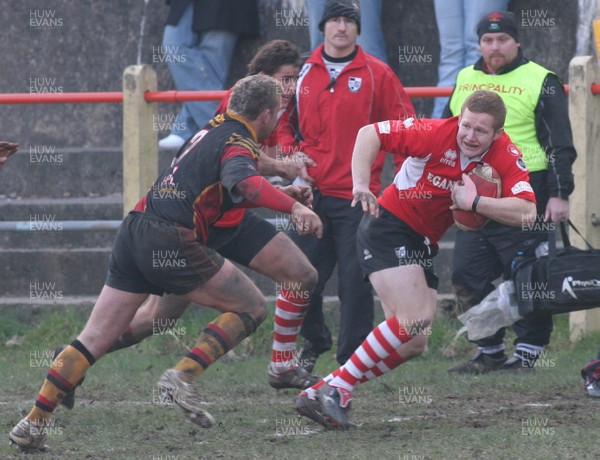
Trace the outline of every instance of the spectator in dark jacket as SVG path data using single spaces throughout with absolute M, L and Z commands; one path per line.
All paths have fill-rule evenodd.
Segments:
M 485 89 L 497 92 L 502 98 L 507 108 L 505 129 L 523 156 L 508 152 L 515 155 L 515 160 L 522 169 L 528 169 L 537 204 L 537 219 L 534 225 L 523 223 L 522 228 L 511 228 L 494 221 L 475 232 L 458 232 L 455 245 L 453 282 L 459 299 L 465 308 L 476 305 L 494 289 L 492 282 L 501 275 L 508 277 L 513 257 L 518 253 L 545 240 L 548 232 L 553 231 L 556 222 L 565 221 L 569 216 L 569 196 L 574 188 L 571 166 L 576 157 L 569 120 L 567 101 L 562 82 L 553 72 L 525 58 L 522 53 L 514 15 L 509 12 L 493 12 L 483 17 L 477 27 L 482 58 L 460 72 L 446 112 L 446 116 L 457 115 L 463 101 L 476 89 Z M 478 373 L 499 370 L 513 370 L 532 369 L 548 343 L 552 329 L 552 315 L 536 315 L 516 322 L 513 327 L 517 335 L 515 357 L 507 359 L 503 340 L 505 329 L 500 329 L 494 336 L 477 341 L 480 352 L 470 361 L 449 370 L 460 373 Z

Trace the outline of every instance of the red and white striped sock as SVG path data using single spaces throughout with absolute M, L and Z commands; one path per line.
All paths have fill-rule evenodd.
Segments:
M 394 350 L 387 358 L 375 364 L 372 368 L 368 369 L 358 381 L 358 383 L 363 383 L 385 374 L 407 361 L 399 354 L 397 350 Z M 332 373 L 324 377 L 318 382 L 308 389 L 313 391 L 309 392 L 309 396 L 314 400 L 315 391 L 325 383 L 329 383 L 333 378 L 338 377 L 341 373 L 343 369 L 339 368 Z
M 305 316 L 310 299 L 307 291 L 281 289 L 278 295 L 275 306 L 274 333 L 272 348 L 271 367 L 283 369 L 292 366 L 297 358 L 296 355 L 296 341 Z
M 388 357 L 376 364 L 365 373 L 358 381 L 358 383 L 364 383 L 382 375 L 394 369 L 407 361 L 395 349 Z M 339 376 L 342 371 L 340 367 L 332 373 L 324 377 L 318 382 L 311 387 L 304 390 L 310 399 L 315 399 L 316 397 L 317 391 L 323 384 L 331 382 L 332 379 Z
M 401 344 L 406 343 L 413 338 L 408 333 L 399 323 L 396 317 L 392 317 L 378 325 L 368 336 L 344 365 L 340 369 L 341 372 L 328 382 L 331 386 L 339 387 L 352 391 L 354 387 L 369 370 L 376 376 L 372 369 L 380 362 L 392 355 Z M 386 366 L 393 365 L 394 360 L 390 360 Z
M 376 364 L 370 369 L 359 379 L 359 383 L 364 383 L 375 378 L 385 374 L 407 361 L 399 354 L 397 349 L 388 356 L 388 357 Z

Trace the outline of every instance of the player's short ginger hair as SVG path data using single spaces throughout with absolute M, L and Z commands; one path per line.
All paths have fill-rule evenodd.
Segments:
M 465 109 L 467 109 L 471 112 L 476 113 L 486 113 L 492 116 L 494 121 L 493 128 L 496 131 L 504 126 L 506 115 L 506 108 L 504 103 L 500 96 L 495 92 L 484 90 L 477 90 L 467 97 L 461 108 L 461 116 Z
M 235 85 L 228 104 L 228 108 L 236 113 L 249 120 L 256 120 L 265 109 L 278 110 L 280 103 L 280 96 L 282 93 L 281 85 L 272 77 L 260 74 L 246 77 L 238 81 Z
M 267 42 L 264 46 L 260 47 L 248 65 L 248 75 L 254 75 L 262 72 L 263 73 L 271 76 L 279 70 L 281 66 L 292 65 L 299 68 L 301 64 L 300 52 L 296 45 L 286 40 L 277 39 Z

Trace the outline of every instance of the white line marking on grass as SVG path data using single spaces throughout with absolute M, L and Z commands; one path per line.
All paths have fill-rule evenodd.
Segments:
M 423 415 L 419 415 L 399 417 L 395 417 L 386 421 L 392 423 L 404 422 L 413 420 L 418 419 L 430 419 L 441 418 L 454 417 L 464 415 L 464 413 L 458 414 L 447 414 L 437 413 L 439 414 Z M 492 412 L 501 412 L 512 409 L 507 407 L 501 407 L 497 408 L 491 409 L 486 409 L 479 411 L 474 411 L 470 409 L 465 412 L 471 415 L 478 415 L 487 413 Z M 543 403 L 527 403 L 523 406 L 536 407 L 555 407 L 551 404 Z

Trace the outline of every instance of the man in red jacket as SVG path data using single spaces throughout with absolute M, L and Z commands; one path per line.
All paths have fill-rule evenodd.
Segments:
M 414 113 L 414 108 L 402 85 L 388 65 L 366 53 L 355 43 L 360 31 L 360 10 L 356 1 L 336 0 L 328 3 L 319 27 L 324 34 L 324 44 L 315 49 L 301 70 L 296 91 L 299 133 L 303 136 L 297 148 L 315 162 L 316 166 L 308 165 L 308 173 L 314 180 L 314 195 L 313 208 L 323 221 L 324 234 L 322 239 L 294 235 L 293 239 L 309 258 L 319 273 L 319 281 L 313 295 L 301 333 L 306 341 L 300 355 L 300 361 L 310 373 L 318 356 L 332 347 L 331 334 L 324 322 L 322 310 L 322 292 L 337 263 L 338 269 L 341 320 L 336 359 L 343 364 L 373 328 L 373 298 L 370 285 L 363 278 L 355 252 L 357 228 L 362 215 L 361 210 L 350 206 L 352 199 L 351 159 L 354 142 L 359 129 L 364 125 L 387 119 L 401 119 Z M 370 187 L 375 196 L 379 194 L 381 185 L 380 176 L 386 155 L 382 150 L 373 166 Z

